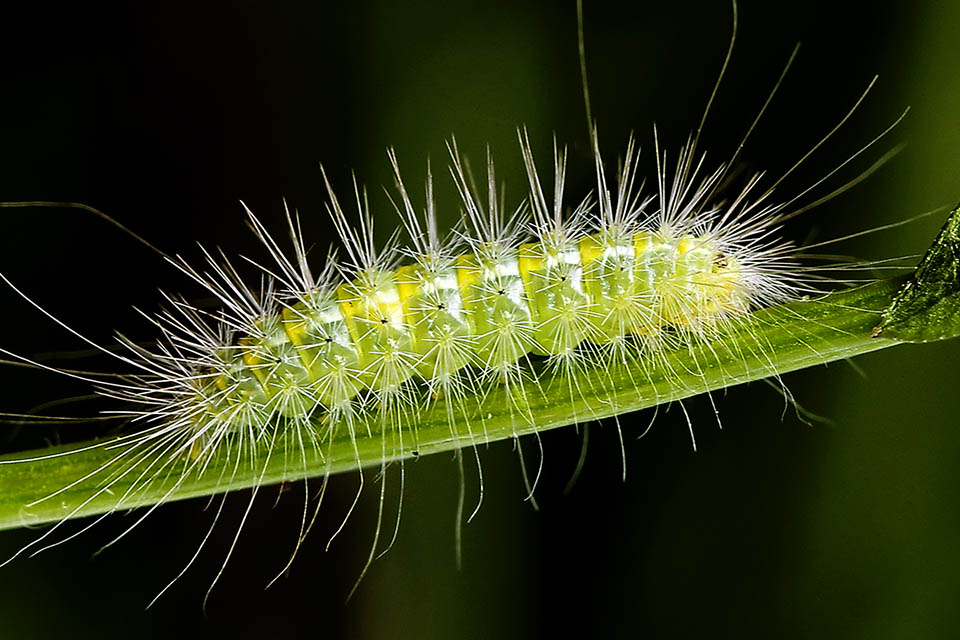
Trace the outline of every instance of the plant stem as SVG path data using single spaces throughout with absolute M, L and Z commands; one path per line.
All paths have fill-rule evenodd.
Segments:
M 213 459 L 168 465 L 164 473 L 158 473 L 156 460 L 126 461 L 123 447 L 111 439 L 0 457 L 0 530 L 159 504 L 166 502 L 347 471 L 436 452 L 452 450 L 635 411 L 711 391 L 869 352 L 903 342 L 918 342 L 950 338 L 960 333 L 960 207 L 956 208 L 912 275 L 834 293 L 817 300 L 802 301 L 760 310 L 709 342 L 699 342 L 669 351 L 655 361 L 639 358 L 582 372 L 571 380 L 541 369 L 537 373 L 538 385 L 527 384 L 521 400 L 502 387 L 490 391 L 477 405 L 448 411 L 445 399 L 438 399 L 417 414 L 415 424 L 393 425 L 385 431 L 375 415 L 354 427 L 354 441 L 345 428 L 335 429 L 324 447 L 305 446 L 290 429 L 267 429 L 259 441 L 241 450 L 231 446 Z M 30 462 L 2 462 L 43 457 Z M 84 449 L 54 458 L 50 455 Z
M 599 369 L 583 376 L 577 398 L 572 398 L 567 382 L 557 381 L 547 371 L 540 374 L 542 393 L 529 394 L 528 406 L 519 409 L 503 389 L 494 389 L 467 419 L 456 411 L 455 432 L 449 427 L 443 399 L 418 414 L 416 424 L 404 425 L 402 447 L 393 428 L 384 433 L 377 422 L 361 423 L 356 429 L 356 451 L 345 429 L 339 429 L 322 453 L 308 446 L 301 459 L 302 446 L 279 435 L 273 443 L 267 435 L 250 451 L 211 460 L 203 474 L 177 475 L 184 465 L 176 465 L 170 473 L 146 483 L 141 481 L 129 495 L 125 494 L 143 473 L 149 476 L 148 461 L 134 466 L 106 491 L 100 491 L 112 477 L 110 471 L 96 472 L 123 450 L 108 444 L 64 456 L 14 464 L 0 464 L 0 530 L 150 505 L 280 482 L 285 482 L 382 464 L 384 436 L 388 461 L 465 447 L 476 441 L 494 441 L 629 412 L 723 388 L 857 355 L 896 344 L 892 339 L 871 335 L 904 280 L 892 279 L 840 292 L 815 301 L 804 301 L 765 309 L 751 315 L 747 322 L 712 341 L 671 351 L 659 362 L 635 360 L 613 370 Z M 96 444 L 94 442 L 18 454 L 7 459 L 42 456 Z M 75 482 L 73 486 L 48 499 L 43 498 Z M 523 419 L 524 415 L 535 416 L 535 421 Z

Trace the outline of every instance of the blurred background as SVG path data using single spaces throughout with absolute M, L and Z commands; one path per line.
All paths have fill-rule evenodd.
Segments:
M 343 604 L 373 540 L 376 491 L 369 491 L 329 553 L 322 549 L 352 500 L 356 476 L 335 477 L 314 531 L 286 578 L 263 590 L 288 557 L 298 532 L 302 487 L 266 490 L 204 615 L 199 604 L 227 549 L 249 494 L 237 494 L 197 566 L 148 612 L 143 608 L 192 555 L 212 514 L 201 500 L 169 505 L 117 545 L 93 559 L 92 554 L 131 522 L 122 517 L 34 559 L 20 559 L 0 570 L 0 638 L 168 638 L 172 634 L 248 637 L 534 637 L 586 623 L 594 636 L 952 638 L 960 621 L 960 396 L 955 390 L 960 343 L 906 346 L 784 377 L 801 406 L 832 421 L 805 425 L 769 386 L 759 383 L 718 393 L 721 431 L 705 398 L 687 402 L 699 446 L 694 453 L 680 408 L 661 413 L 651 433 L 637 441 L 651 415 L 624 416 L 628 478 L 620 482 L 620 453 L 613 424 L 593 429 L 585 470 L 569 495 L 563 491 L 580 451 L 573 428 L 544 434 L 545 463 L 537 513 L 524 498 L 519 464 L 510 442 L 482 450 L 486 497 L 477 518 L 464 529 L 462 570 L 454 562 L 457 469 L 448 454 L 409 463 L 401 529 L 393 549 L 373 565 L 351 602 Z M 383 239 L 397 226 L 380 186 L 391 184 L 385 148 L 395 146 L 410 189 L 419 195 L 427 157 L 433 158 L 442 220 L 449 227 L 459 214 L 445 170 L 443 141 L 452 133 L 476 165 L 490 143 L 511 204 L 525 193 L 514 128 L 527 124 L 541 166 L 547 166 L 552 135 L 570 147 L 568 193 L 577 199 L 593 187 L 578 67 L 574 2 L 414 1 L 402 2 L 31 3 L 30 9 L 3 6 L 0 48 L 0 200 L 69 200 L 99 207 L 164 250 L 198 260 L 197 242 L 260 257 L 238 201 L 243 200 L 274 229 L 281 229 L 283 198 L 303 214 L 308 237 L 328 244 L 319 163 L 346 194 L 352 169 L 369 188 Z M 706 127 L 703 146 L 717 163 L 732 153 L 799 40 L 800 56 L 741 157 L 744 170 L 785 171 L 843 116 L 876 73 L 881 79 L 851 121 L 784 184 L 782 194 L 793 194 L 821 177 L 912 107 L 909 117 L 856 167 L 833 179 L 824 194 L 902 141 L 907 148 L 870 180 L 794 222 L 785 232 L 799 241 L 825 239 L 907 218 L 960 200 L 960 55 L 956 47 L 960 5 L 942 0 L 846 2 L 741 0 L 738 46 Z M 676 150 L 699 120 L 726 50 L 730 29 L 729 2 L 585 2 L 587 56 L 594 110 L 608 162 L 613 162 L 633 130 L 642 143 L 643 174 L 652 175 L 652 123 L 666 148 Z M 157 309 L 159 288 L 198 297 L 202 294 L 156 255 L 104 222 L 76 210 L 4 209 L 0 237 L 0 271 L 71 326 L 104 343 L 116 329 L 138 341 L 154 334 L 132 308 Z M 83 346 L 3 287 L 0 291 L 0 346 L 72 366 L 109 369 L 112 363 L 74 353 Z M 47 401 L 90 393 L 88 388 L 50 375 L 7 367 L 0 369 L 0 409 L 21 412 Z M 945 219 L 945 214 L 846 243 L 837 251 L 863 259 L 920 254 Z M 51 433 L 4 428 L 0 445 L 7 452 L 85 436 L 85 427 Z M 39 532 L 0 531 L 0 557 L 9 555 Z M 57 411 L 89 416 L 106 406 L 85 400 Z M 468 510 L 477 491 L 476 471 L 468 465 Z

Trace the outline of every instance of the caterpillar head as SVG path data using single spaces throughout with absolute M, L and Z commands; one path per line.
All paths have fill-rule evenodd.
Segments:
M 712 249 L 709 269 L 704 272 L 702 277 L 705 309 L 708 313 L 724 316 L 746 313 L 750 306 L 749 288 L 741 262 L 735 257 L 724 253 L 718 249 Z

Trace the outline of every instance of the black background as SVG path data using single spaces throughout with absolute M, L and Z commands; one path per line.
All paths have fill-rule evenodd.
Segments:
M 356 477 L 335 478 L 316 528 L 287 577 L 264 591 L 296 541 L 302 488 L 271 489 L 259 500 L 204 617 L 199 604 L 231 541 L 249 494 L 231 497 L 222 524 L 194 569 L 146 613 L 143 608 L 192 555 L 212 514 L 198 501 L 167 506 L 126 539 L 92 560 L 91 553 L 132 521 L 122 516 L 59 548 L 0 569 L 0 638 L 225 636 L 240 637 L 532 637 L 586 624 L 591 636 L 844 637 L 948 637 L 957 624 L 960 483 L 955 384 L 957 345 L 905 347 L 785 378 L 802 405 L 835 421 L 807 426 L 762 382 L 718 395 L 722 432 L 705 400 L 686 403 L 699 443 L 695 454 L 679 407 L 661 413 L 651 434 L 637 442 L 651 415 L 624 417 L 629 479 L 620 483 L 620 453 L 612 423 L 593 430 L 586 470 L 570 495 L 562 493 L 580 448 L 571 428 L 543 435 L 546 460 L 536 513 L 524 502 L 518 462 L 508 442 L 483 450 L 485 505 L 465 531 L 462 571 L 455 568 L 453 529 L 457 476 L 448 455 L 408 464 L 403 521 L 395 547 L 373 566 L 352 601 L 343 605 L 372 540 L 376 491 L 367 491 L 348 527 L 326 554 L 322 548 L 352 499 Z M 570 146 L 569 192 L 577 197 L 593 187 L 580 88 L 573 2 L 456 1 L 389 3 L 38 3 L 0 9 L 0 200 L 73 200 L 100 208 L 166 251 L 198 260 L 198 243 L 261 256 L 243 222 L 241 199 L 278 230 L 284 198 L 304 215 L 308 236 L 327 245 L 319 162 L 346 193 L 352 169 L 370 188 L 384 239 L 395 225 L 379 186 L 390 182 L 384 148 L 395 145 L 410 185 L 420 184 L 428 154 L 439 167 L 449 134 L 476 160 L 490 142 L 514 203 L 523 196 L 515 127 L 528 125 L 538 157 L 547 158 L 552 134 Z M 744 169 L 783 172 L 843 116 L 876 73 L 881 79 L 854 118 L 783 187 L 789 195 L 822 176 L 912 106 L 909 118 L 860 165 L 861 169 L 900 141 L 909 146 L 878 175 L 784 230 L 798 240 L 838 236 L 953 203 L 960 194 L 956 33 L 960 14 L 953 2 L 741 2 L 740 33 L 732 64 L 707 124 L 705 144 L 715 162 L 730 154 L 799 40 L 800 58 L 743 154 Z M 605 149 L 612 159 L 633 130 L 643 144 L 644 173 L 652 174 L 652 122 L 664 146 L 675 151 L 698 121 L 728 44 L 730 15 L 728 2 L 586 3 L 586 40 L 593 104 Z M 0 238 L 0 271 L 76 330 L 106 343 L 114 330 L 148 341 L 152 328 L 131 309 L 156 310 L 159 288 L 201 296 L 182 275 L 123 233 L 78 210 L 4 209 Z M 0 345 L 28 355 L 76 351 L 83 346 L 6 289 L 0 293 Z M 3 410 L 25 411 L 41 402 L 89 392 L 80 383 L 10 367 L 0 370 Z M 870 259 L 921 252 L 943 216 L 845 244 L 842 252 Z M 6 451 L 36 446 L 51 435 L 11 429 L 0 440 Z M 38 533 L 24 530 L 0 533 L 0 552 L 10 554 Z M 441 218 L 450 226 L 458 214 L 448 181 L 440 181 Z M 63 410 L 89 416 L 105 406 L 85 401 Z M 477 492 L 476 472 L 468 467 L 468 501 Z M 89 357 L 82 365 L 109 370 L 111 362 Z M 86 434 L 82 427 L 55 435 L 70 440 Z

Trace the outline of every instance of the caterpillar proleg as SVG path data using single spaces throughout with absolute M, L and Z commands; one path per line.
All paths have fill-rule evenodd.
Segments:
M 120 351 L 93 339 L 113 359 L 123 359 L 124 378 L 89 378 L 131 423 L 122 436 L 98 442 L 93 451 L 104 456 L 92 470 L 45 493 L 50 502 L 93 480 L 88 502 L 73 502 L 70 511 L 110 501 L 119 511 L 152 493 L 151 505 L 181 497 L 195 482 L 228 486 L 243 476 L 256 497 L 269 481 L 324 477 L 308 494 L 324 491 L 329 471 L 370 467 L 356 476 L 365 493 L 379 494 L 371 557 L 384 550 L 398 531 L 400 497 L 411 455 L 452 448 L 462 475 L 474 479 L 493 428 L 534 435 L 516 440 L 527 487 L 521 497 L 533 496 L 551 452 L 539 450 L 541 429 L 559 420 L 548 413 L 552 402 L 570 409 L 566 420 L 584 425 L 601 415 L 624 415 L 626 392 L 659 406 L 691 394 L 677 391 L 692 379 L 707 379 L 705 352 L 715 352 L 718 359 L 773 360 L 776 354 L 763 331 L 776 321 L 755 312 L 810 297 L 816 302 L 833 287 L 797 256 L 798 246 L 780 233 L 793 215 L 873 168 L 835 179 L 831 165 L 810 192 L 780 190 L 779 177 L 737 174 L 739 149 L 704 157 L 696 131 L 677 152 L 642 134 L 645 150 L 631 137 L 617 156 L 600 126 L 585 160 L 556 141 L 551 149 L 536 146 L 522 128 L 515 152 L 497 149 L 497 160 L 511 153 L 522 160 L 524 185 L 498 182 L 491 153 L 475 172 L 452 138 L 447 159 L 428 166 L 422 190 L 407 154 L 390 154 L 389 197 L 322 176 L 329 215 L 338 235 L 336 257 L 300 230 L 307 213 L 286 213 L 286 229 L 276 229 L 248 210 L 248 219 L 262 247 L 252 266 L 231 251 L 210 251 L 207 264 L 174 258 L 177 268 L 217 304 L 168 295 L 160 315 L 148 314 L 161 337 L 157 345 L 124 339 Z M 480 506 L 479 482 L 469 482 L 458 498 L 461 523 Z M 607 434 L 625 451 L 648 422 L 640 426 L 612 425 Z M 72 535 L 70 519 L 42 533 L 30 551 Z M 310 527 L 318 500 L 304 500 L 297 548 Z M 728 381 L 701 390 L 724 388 L 744 379 L 733 366 L 710 369 Z M 462 212 L 463 222 L 445 234 L 437 210 Z M 251 511 L 243 510 L 225 545 L 229 558 Z M 403 229 L 400 241 L 378 242 L 376 226 Z M 124 538 L 154 506 L 134 513 L 117 535 Z M 360 535 L 339 516 L 326 533 Z M 729 340 L 739 332 L 755 338 L 740 354 Z M 852 104 L 825 106 L 843 121 Z M 568 171 L 594 175 L 590 183 L 568 180 Z M 442 183 L 456 192 L 453 199 L 434 196 Z M 341 510 L 353 519 L 359 492 Z M 425 436 L 446 429 L 445 443 Z M 805 333 L 795 339 L 818 351 Z M 212 502 L 214 522 L 224 503 Z M 747 130 L 759 103 L 745 120 Z

